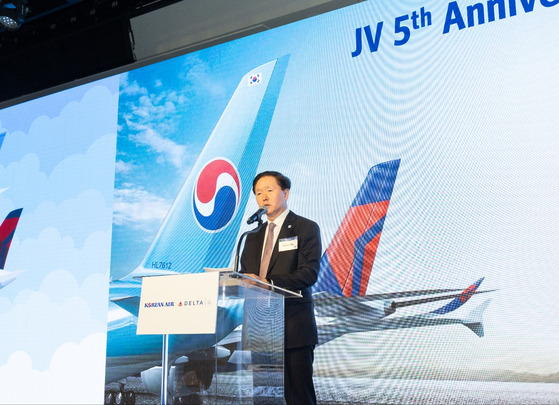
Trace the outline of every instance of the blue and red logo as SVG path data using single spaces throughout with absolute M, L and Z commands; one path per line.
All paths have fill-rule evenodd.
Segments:
M 223 158 L 217 158 L 207 163 L 201 170 L 198 175 L 193 192 L 193 208 L 196 220 L 202 229 L 209 232 L 218 232 L 225 228 L 235 216 L 240 201 L 241 191 L 240 177 L 236 168 L 230 161 Z
M 248 84 L 251 85 L 253 85 L 261 83 L 261 79 L 262 75 L 261 73 L 257 73 L 257 74 L 250 75 L 249 78 Z

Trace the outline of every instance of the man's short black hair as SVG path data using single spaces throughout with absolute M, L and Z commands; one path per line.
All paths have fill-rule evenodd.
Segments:
M 282 174 L 276 171 L 265 171 L 258 174 L 253 181 L 252 191 L 255 193 L 255 187 L 258 181 L 263 177 L 268 177 L 266 176 L 274 177 L 282 190 L 291 189 L 291 182 L 289 178 Z

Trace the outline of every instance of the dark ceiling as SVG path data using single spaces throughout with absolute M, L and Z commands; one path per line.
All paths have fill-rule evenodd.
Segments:
M 338 9 L 365 0 L 27 0 L 28 12 L 22 25 L 16 31 L 0 30 L 0 108 L 47 94 L 58 89 L 147 64 L 155 61 L 204 48 Z M 0 5 L 15 2 L 21 0 L 0 0 Z
M 154 10 L 175 3 L 181 0 L 28 0 L 27 4 L 28 12 L 21 27 L 14 31 L 0 30 L 0 102 L 108 70 L 134 62 L 133 43 L 134 41 L 129 19 Z
M 15 31 L 0 30 L 0 54 L 4 53 L 73 33 L 89 29 L 116 20 L 128 20 L 134 17 L 180 1 L 181 0 L 27 0 L 27 7 L 28 12 L 21 27 Z M 6 1 L 0 0 L 0 4 Z

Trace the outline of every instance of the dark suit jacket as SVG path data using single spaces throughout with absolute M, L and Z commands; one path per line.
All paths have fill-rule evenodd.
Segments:
M 311 286 L 316 282 L 320 265 L 321 247 L 320 230 L 316 223 L 293 213 L 289 212 L 283 224 L 273 249 L 266 279 L 273 281 L 274 285 L 294 291 L 300 291 L 303 296 L 302 298 L 285 298 L 285 349 L 314 345 L 317 344 L 317 330 L 312 299 Z M 241 272 L 253 273 L 258 275 L 259 271 L 264 239 L 267 226 L 263 226 L 257 233 L 248 235 L 241 258 Z M 293 237 L 297 237 L 298 249 L 279 252 L 279 240 Z

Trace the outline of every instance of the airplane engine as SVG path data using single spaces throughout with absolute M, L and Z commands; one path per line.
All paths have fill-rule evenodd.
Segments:
M 141 372 L 141 379 L 144 386 L 149 392 L 155 395 L 161 395 L 161 381 L 162 375 L 161 366 L 157 366 Z M 172 366 L 169 371 L 168 379 L 171 381 L 175 378 L 175 366 Z
M 396 306 L 394 305 L 394 301 L 385 300 L 381 301 L 376 301 L 366 304 L 371 307 L 372 311 L 372 317 L 377 318 L 382 318 L 394 314 L 396 310 Z
M 170 368 L 168 378 L 169 384 L 169 391 L 174 402 L 176 398 L 179 403 L 191 403 L 188 398 L 195 396 L 198 398 L 198 393 L 202 393 L 209 388 L 212 382 L 215 370 L 216 360 L 229 357 L 231 353 L 227 348 L 221 346 L 217 346 L 211 349 L 198 351 L 182 357 L 178 358 Z M 162 369 L 160 365 L 141 372 L 141 376 L 142 382 L 147 390 L 154 395 L 160 395 L 161 389 Z

